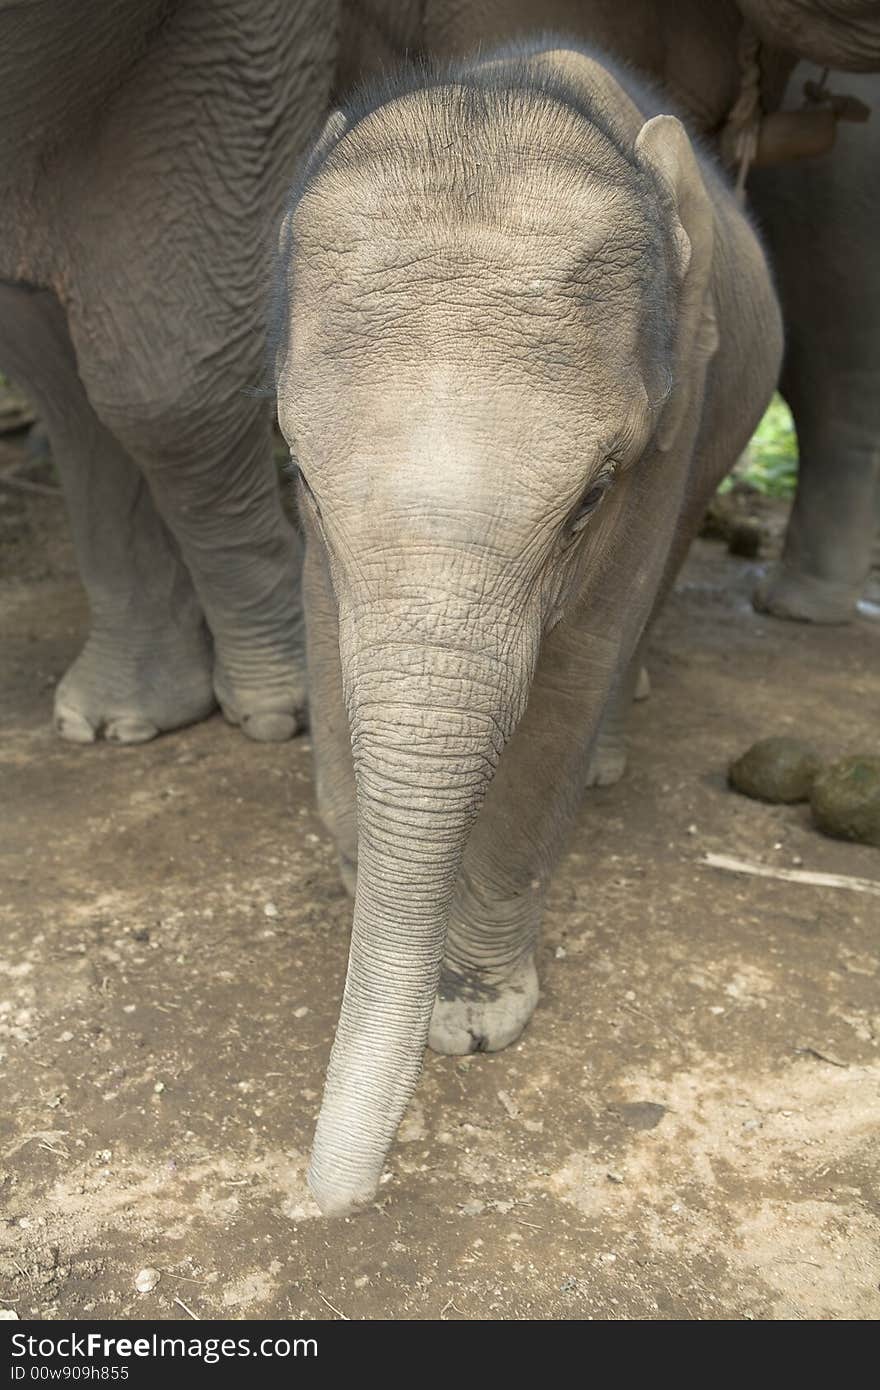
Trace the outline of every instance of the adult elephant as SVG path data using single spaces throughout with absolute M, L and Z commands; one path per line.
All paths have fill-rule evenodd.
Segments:
M 780 563 L 767 575 L 756 596 L 757 605 L 779 615 L 834 622 L 848 618 L 861 592 L 880 525 L 880 263 L 876 250 L 880 209 L 880 75 L 848 77 L 846 90 L 876 110 L 868 126 L 841 124 L 834 150 L 822 157 L 756 171 L 750 183 L 750 196 L 775 255 L 777 282 L 788 330 L 781 388 L 796 418 L 800 458 L 798 487 Z M 798 67 L 790 85 L 796 94 L 815 70 Z
M 844 622 L 852 616 L 870 566 L 874 518 L 879 510 L 876 344 L 880 336 L 873 230 L 880 207 L 876 153 L 877 112 L 871 124 L 840 127 L 840 151 L 794 165 L 784 161 L 822 145 L 823 123 L 809 118 L 782 129 L 766 121 L 758 156 L 781 163 L 752 175 L 748 186 L 778 269 L 790 343 L 783 385 L 794 414 L 801 444 L 802 467 L 782 565 L 768 575 L 755 598 L 760 606 L 780 616 L 819 622 Z M 460 55 L 478 43 L 491 44 L 542 28 L 571 33 L 627 59 L 658 80 L 706 138 L 730 152 L 735 143 L 737 117 L 746 117 L 753 91 L 756 119 L 778 111 L 798 59 L 849 72 L 880 72 L 880 7 L 875 0 L 715 0 L 710 8 L 698 0 L 504 0 L 423 0 L 349 0 L 342 65 L 343 83 L 352 81 L 359 67 L 391 65 L 409 50 L 439 57 Z M 870 79 L 844 82 L 843 87 L 877 106 L 878 84 Z
M 89 640 L 56 691 L 55 726 L 67 740 L 137 742 L 204 716 L 218 703 L 253 739 L 289 738 L 300 722 L 305 696 L 296 540 L 281 511 L 271 449 L 271 413 L 266 402 L 246 393 L 263 377 L 264 288 L 269 245 L 297 159 L 328 102 L 336 54 L 338 16 L 332 0 L 30 0 L 0 2 L 0 367 L 30 391 L 48 428 L 71 516 L 77 555 L 91 610 Z

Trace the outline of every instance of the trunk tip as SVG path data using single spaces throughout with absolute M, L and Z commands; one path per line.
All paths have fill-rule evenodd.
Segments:
M 317 1169 L 313 1160 L 308 1169 L 307 1179 L 309 1188 L 323 1215 L 331 1218 L 352 1216 L 371 1204 L 377 1195 L 378 1182 L 355 1182 L 342 1177 L 328 1179 Z

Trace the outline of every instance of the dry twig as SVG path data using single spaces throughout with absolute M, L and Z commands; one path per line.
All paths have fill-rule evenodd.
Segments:
M 736 873 L 819 887 L 841 888 L 880 896 L 880 881 L 859 878 L 850 876 L 804 870 L 778 868 L 766 865 L 753 863 L 730 856 L 707 852 L 700 862 L 706 866 Z

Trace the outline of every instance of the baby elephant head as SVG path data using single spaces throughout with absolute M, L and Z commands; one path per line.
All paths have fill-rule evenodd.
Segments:
M 310 161 L 281 235 L 285 333 L 277 359 L 279 418 L 296 459 L 307 546 L 321 549 L 338 607 L 341 671 L 357 787 L 358 876 L 348 977 L 312 1155 L 310 1182 L 324 1211 L 347 1211 L 373 1197 L 390 1142 L 417 1080 L 436 994 L 451 901 L 470 832 L 504 747 L 525 710 L 542 641 L 576 604 L 605 602 L 646 469 L 664 478 L 650 523 L 658 536 L 674 524 L 702 381 L 714 343 L 708 286 L 713 244 L 713 209 L 684 129 L 670 116 L 645 120 L 601 66 L 578 53 L 542 53 L 525 60 L 472 65 L 449 77 L 416 82 L 351 116 L 334 115 Z M 664 558 L 660 546 L 640 553 L 636 603 L 618 625 L 616 646 L 632 648 L 646 619 Z M 610 673 L 618 653 L 608 649 L 601 658 Z

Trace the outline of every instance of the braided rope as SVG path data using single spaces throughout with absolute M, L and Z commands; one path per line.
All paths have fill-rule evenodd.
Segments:
M 760 91 L 761 73 L 759 58 L 760 52 L 760 39 L 749 23 L 744 23 L 737 38 L 737 56 L 741 77 L 739 93 L 728 115 L 722 135 L 727 137 L 737 171 L 735 194 L 741 205 L 745 200 L 745 184 L 748 171 L 757 151 L 761 119 Z

